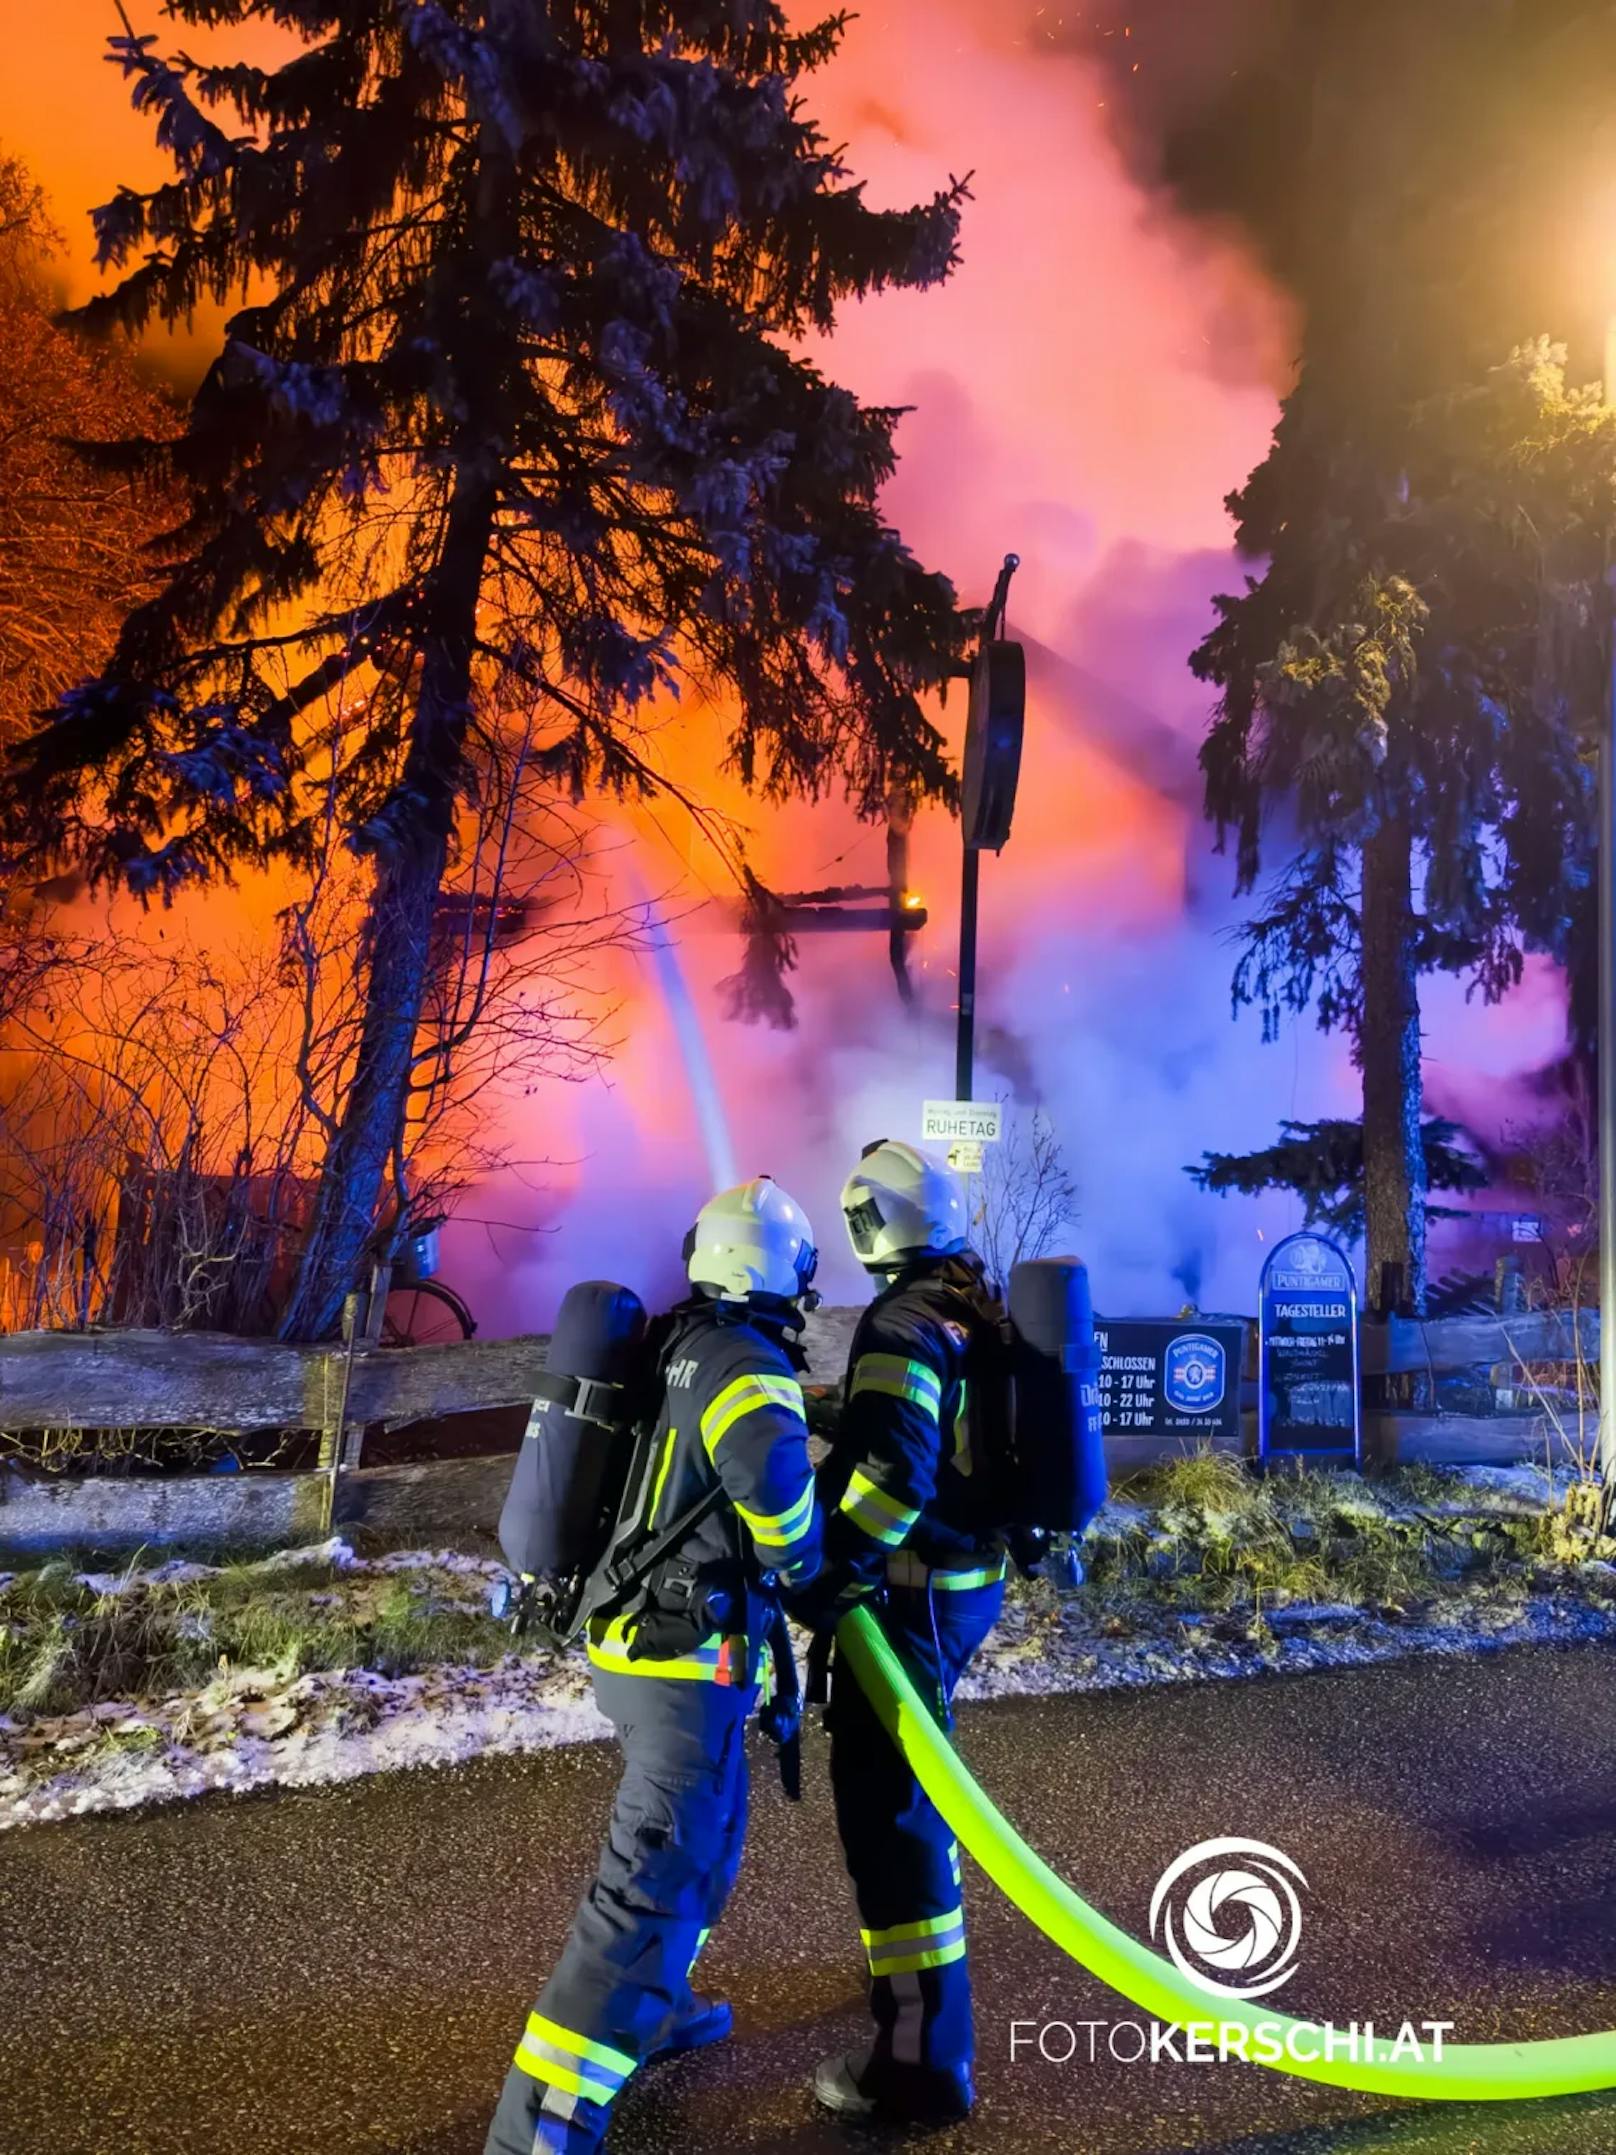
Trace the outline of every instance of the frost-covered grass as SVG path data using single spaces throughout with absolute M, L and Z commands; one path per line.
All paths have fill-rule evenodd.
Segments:
M 1290 1470 L 1259 1476 L 1229 1455 L 1203 1450 L 1127 1484 L 1096 1524 L 1087 1552 L 1090 1589 L 1097 1600 L 1119 1606 L 1139 1601 L 1218 1613 L 1322 1601 L 1385 1611 L 1405 1609 L 1458 1583 L 1517 1578 L 1537 1564 L 1564 1569 L 1616 1556 L 1616 1544 L 1597 1532 L 1597 1507 L 1588 1508 L 1585 1484 L 1556 1485 L 1532 1468 L 1483 1473 L 1416 1467 L 1373 1481 L 1349 1471 Z
M 1144 1641 L 1218 1653 L 1232 1645 L 1265 1650 L 1282 1636 L 1292 1644 L 1310 1632 L 1340 1648 L 1331 1658 L 1348 1660 L 1347 1635 L 1490 1634 L 1521 1621 L 1529 1608 L 1554 1631 L 1545 1612 L 1566 1602 L 1616 1620 L 1616 1540 L 1600 1531 L 1598 1490 L 1585 1480 L 1560 1480 L 1532 1467 L 1490 1469 L 1413 1467 L 1372 1481 L 1350 1471 L 1288 1470 L 1259 1476 L 1232 1456 L 1205 1450 L 1124 1484 L 1096 1521 L 1086 1546 L 1087 1580 L 1079 1595 L 1063 1597 L 1035 1582 L 1016 1593 L 1006 1622 L 1021 1629 L 1024 1658 L 1057 1657 L 1084 1631 L 1101 1641 Z
M 498 1563 L 453 1552 L 400 1551 L 366 1558 L 339 1540 L 253 1562 L 132 1564 L 110 1573 L 59 1561 L 0 1579 L 0 1826 L 223 1789 L 335 1780 L 370 1771 L 543 1746 L 601 1735 L 583 1656 L 517 1650 L 487 1611 Z M 1420 1651 L 1471 1652 L 1532 1639 L 1616 1638 L 1616 1543 L 1600 1533 L 1597 1499 L 1585 1482 L 1555 1483 L 1536 1469 L 1411 1470 L 1371 1482 L 1351 1473 L 1255 1474 L 1230 1457 L 1203 1452 L 1175 1462 L 1121 1488 L 1090 1531 L 1085 1586 L 1065 1596 L 1038 1582 L 1013 1585 L 1001 1624 L 967 1680 L 967 1697 L 1086 1690 L 1335 1666 Z
M 338 1541 L 283 1557 L 213 1566 L 179 1562 L 142 1570 L 138 1557 L 120 1573 L 92 1573 L 61 1559 L 0 1582 L 0 1714 L 58 1715 L 111 1700 L 161 1697 L 197 1689 L 231 1667 L 274 1668 L 291 1677 L 317 1670 L 368 1669 L 392 1677 L 447 1663 L 487 1666 L 500 1657 L 505 1641 L 488 1617 L 486 1565 L 467 1573 L 402 1557 L 362 1564 Z

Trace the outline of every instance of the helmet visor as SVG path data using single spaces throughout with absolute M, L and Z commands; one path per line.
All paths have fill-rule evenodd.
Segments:
M 863 1259 L 874 1253 L 877 1238 L 884 1224 L 883 1216 L 874 1197 L 867 1195 L 857 1205 L 846 1208 L 844 1216 L 855 1253 Z

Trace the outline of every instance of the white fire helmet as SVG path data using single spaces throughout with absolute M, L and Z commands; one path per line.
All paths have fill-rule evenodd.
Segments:
M 844 1186 L 840 1201 L 853 1249 L 862 1264 L 871 1272 L 892 1272 L 921 1257 L 950 1255 L 966 1248 L 968 1222 L 965 1195 L 960 1180 L 941 1158 L 905 1141 L 883 1140 L 866 1147 L 860 1162 Z
M 754 1295 L 764 1295 L 797 1302 L 808 1289 L 818 1262 L 810 1225 L 800 1207 L 771 1177 L 764 1175 L 716 1194 L 703 1206 L 688 1237 L 684 1251 L 689 1279 L 694 1286 L 720 1299 L 741 1299 Z

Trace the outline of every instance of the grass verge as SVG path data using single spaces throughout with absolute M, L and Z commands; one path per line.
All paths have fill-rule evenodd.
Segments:
M 1229 1454 L 1200 1450 L 1123 1484 L 1089 1534 L 1084 1587 L 1065 1597 L 1038 1583 L 1017 1585 L 1019 1652 L 1034 1655 L 1077 1628 L 1113 1638 L 1161 1634 L 1164 1623 L 1262 1642 L 1280 1620 L 1306 1621 L 1310 1610 L 1398 1619 L 1455 1596 L 1509 1604 L 1543 1592 L 1616 1599 L 1616 1542 L 1601 1532 L 1596 1493 L 1582 1480 L 1556 1486 L 1540 1476 L 1412 1468 L 1372 1481 L 1348 1471 L 1290 1470 L 1261 1476 Z M 0 1581 L 0 1712 L 23 1724 L 106 1704 L 193 1695 L 234 1670 L 267 1670 L 281 1687 L 310 1670 L 367 1670 L 394 1677 L 439 1666 L 490 1668 L 510 1651 L 509 1637 L 487 1612 L 488 1565 L 449 1556 L 401 1553 L 361 1564 L 338 1543 L 319 1550 L 207 1567 L 170 1560 L 152 1571 L 135 1558 L 119 1574 L 93 1573 L 62 1559 Z

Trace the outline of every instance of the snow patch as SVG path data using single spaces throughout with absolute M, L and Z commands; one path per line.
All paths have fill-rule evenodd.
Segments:
M 442 1765 L 604 1738 L 610 1727 L 595 1708 L 585 1656 L 507 1653 L 491 1667 L 441 1666 L 393 1678 L 365 1669 L 295 1673 L 290 1666 L 222 1666 L 201 1689 L 154 1702 L 113 1701 L 54 1717 L 0 1718 L 0 1830 L 228 1790 L 325 1785 L 380 1771 Z M 1595 1559 L 1468 1591 L 1456 1582 L 1408 1613 L 1326 1601 L 1273 1603 L 1257 1621 L 1249 1609 L 1223 1612 L 1136 1600 L 1122 1614 L 1090 1599 L 1015 1594 L 960 1690 L 965 1702 L 1357 1667 L 1423 1653 L 1468 1654 L 1533 1644 L 1616 1640 L 1616 1566 Z M 473 1611 L 508 1572 L 497 1560 L 450 1551 L 405 1550 L 363 1559 L 339 1536 L 246 1566 L 274 1587 L 276 1573 L 328 1566 L 334 1591 L 309 1591 L 310 1603 L 375 1596 L 390 1577 L 405 1576 L 440 1607 Z M 1382 1518 L 1543 1516 L 1563 1495 L 1564 1483 L 1529 1467 L 1468 1469 L 1443 1493 L 1417 1506 L 1388 1489 L 1362 1500 Z M 226 1568 L 174 1560 L 148 1570 L 78 1575 L 96 1594 L 119 1595 L 153 1585 L 204 1582 Z M 1098 1539 L 1159 1533 L 1163 1514 L 1138 1503 L 1111 1501 L 1095 1524 Z
M 319 1672 L 292 1679 L 275 1670 L 232 1669 L 199 1694 L 141 1707 L 100 1706 L 51 1721 L 0 1724 L 0 1829 L 230 1790 L 321 1785 L 382 1771 L 453 1764 L 487 1753 L 518 1753 L 607 1737 L 611 1729 L 594 1705 L 584 1663 L 543 1666 L 511 1657 L 491 1670 L 444 1668 L 393 1679 L 365 1671 Z

